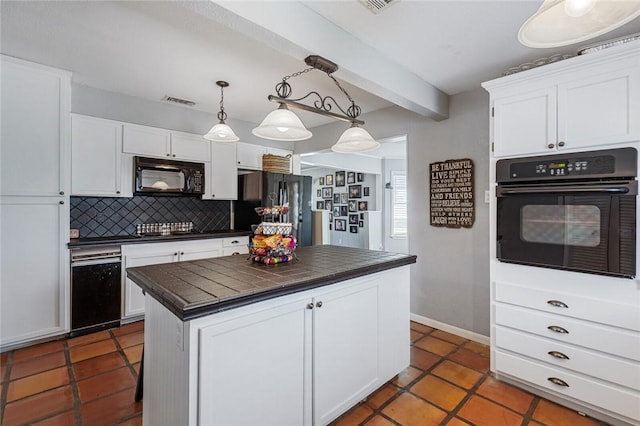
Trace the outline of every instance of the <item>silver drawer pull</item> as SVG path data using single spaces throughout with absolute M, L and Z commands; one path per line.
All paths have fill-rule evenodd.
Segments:
M 551 382 L 556 385 L 566 387 L 570 387 L 568 383 L 558 378 L 554 377 L 549 377 L 547 380 Z
M 234 240 L 229 243 L 233 244 L 237 244 L 240 242 L 238 240 Z
M 570 358 L 566 355 L 558 351 L 549 351 L 548 354 L 553 357 L 560 359 L 569 360 Z
M 550 325 L 552 326 L 548 326 L 547 328 L 552 331 L 563 334 L 569 334 L 569 331 L 560 326 Z
M 564 308 L 568 308 L 568 305 L 561 301 L 557 300 L 551 300 L 547 301 L 548 304 L 555 307 Z

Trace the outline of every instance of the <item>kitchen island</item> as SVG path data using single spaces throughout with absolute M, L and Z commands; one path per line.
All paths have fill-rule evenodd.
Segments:
M 416 262 L 416 256 L 333 246 L 299 247 L 295 262 L 273 265 L 254 263 L 239 255 L 126 269 L 127 275 L 146 292 L 143 420 L 145 425 L 323 425 L 329 423 L 409 365 L 409 265 Z

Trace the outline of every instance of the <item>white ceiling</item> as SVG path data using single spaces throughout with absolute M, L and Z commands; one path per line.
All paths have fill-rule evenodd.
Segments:
M 216 114 L 220 95 L 214 81 L 227 80 L 231 85 L 225 92 L 225 109 L 230 118 L 257 123 L 276 106 L 266 100 L 282 77 L 306 68 L 303 58 L 309 54 L 319 54 L 338 63 L 341 69 L 334 74 L 366 113 L 396 104 L 427 117 L 441 119 L 447 116 L 447 96 L 480 87 L 480 82 L 499 77 L 508 68 L 557 53 L 575 54 L 582 45 L 540 50 L 527 48 L 517 42 L 517 29 L 541 4 L 541 0 L 465 1 L 422 1 L 402 0 L 377 16 L 357 1 L 207 1 L 3 1 L 1 5 L 1 53 L 73 71 L 73 82 L 159 102 L 166 95 L 196 101 L 196 109 Z M 290 80 L 296 97 L 313 90 L 346 102 L 345 98 L 324 74 L 314 71 Z M 640 17 L 615 31 L 592 41 L 608 39 L 640 31 Z M 308 128 L 332 121 L 311 113 L 299 113 Z

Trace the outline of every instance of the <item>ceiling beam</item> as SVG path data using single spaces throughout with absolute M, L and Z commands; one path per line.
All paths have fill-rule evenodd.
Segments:
M 413 112 L 438 121 L 449 118 L 449 99 L 448 95 L 404 68 L 386 58 L 374 49 L 326 19 L 300 2 L 288 1 L 204 1 L 181 3 L 186 7 L 259 42 L 302 61 L 307 55 L 314 54 L 322 56 L 338 64 L 340 69 L 334 75 L 348 83 Z

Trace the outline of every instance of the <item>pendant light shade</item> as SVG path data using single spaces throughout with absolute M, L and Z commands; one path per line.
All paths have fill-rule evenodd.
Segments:
M 280 141 L 299 141 L 311 138 L 312 133 L 306 129 L 300 119 L 292 112 L 287 108 L 285 104 L 281 103 L 279 108 L 269 113 L 258 127 L 252 130 L 253 135 L 266 139 Z
M 354 123 L 351 127 L 344 132 L 338 140 L 331 148 L 334 152 L 342 153 L 365 152 L 377 149 L 380 145 L 366 130 Z
M 519 30 L 518 37 L 521 44 L 534 48 L 549 48 L 569 45 L 585 41 L 613 30 L 640 16 L 640 0 L 544 0 L 538 11 L 525 22 Z
M 214 125 L 204 137 L 204 138 L 212 141 L 227 142 L 231 142 L 238 141 L 239 137 L 235 134 L 231 128 L 222 121 Z
M 208 140 L 220 142 L 234 142 L 239 140 L 238 136 L 233 131 L 225 122 L 227 115 L 224 110 L 224 104 L 223 106 L 224 96 L 223 89 L 230 85 L 225 81 L 217 81 L 216 84 L 220 87 L 221 93 L 220 106 L 220 110 L 217 115 L 219 122 L 212 127 L 203 137 Z

